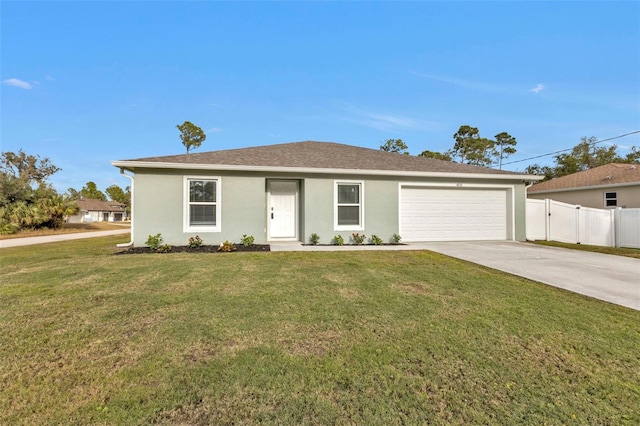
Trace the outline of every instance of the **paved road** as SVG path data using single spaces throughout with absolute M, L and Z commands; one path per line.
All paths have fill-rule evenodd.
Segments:
M 86 232 L 65 234 L 46 236 L 18 238 L 0 240 L 0 248 L 16 247 L 64 241 L 89 238 L 99 237 L 113 235 L 126 234 L 130 233 L 130 228 L 125 228 L 127 229 L 104 231 Z
M 640 311 L 640 259 L 530 244 L 514 242 L 435 242 L 420 244 L 426 249 L 486 266 L 574 292 Z

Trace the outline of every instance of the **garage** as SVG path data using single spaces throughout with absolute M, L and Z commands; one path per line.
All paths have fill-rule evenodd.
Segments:
M 440 188 L 413 186 L 402 186 L 400 197 L 400 233 L 403 241 L 411 242 L 432 241 L 499 240 L 505 240 L 510 238 L 509 227 L 508 188 Z

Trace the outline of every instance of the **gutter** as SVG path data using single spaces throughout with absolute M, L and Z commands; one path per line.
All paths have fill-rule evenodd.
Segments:
M 232 165 L 212 164 L 186 163 L 153 162 L 146 161 L 111 161 L 113 166 L 131 170 L 137 168 L 195 170 L 259 172 L 292 173 L 326 174 L 378 176 L 449 178 L 478 179 L 513 180 L 521 180 L 525 178 L 532 181 L 543 180 L 543 176 L 519 174 L 468 173 L 453 172 L 433 172 L 386 170 L 355 169 L 321 168 L 295 167 L 263 166 Z
M 120 168 L 120 174 L 125 177 L 129 178 L 131 181 L 130 189 L 131 197 L 131 213 L 133 217 L 134 195 L 134 176 L 125 174 L 125 168 Z M 115 245 L 120 248 L 131 247 L 134 243 L 134 233 L 133 220 L 131 220 L 130 241 L 126 243 L 119 244 Z

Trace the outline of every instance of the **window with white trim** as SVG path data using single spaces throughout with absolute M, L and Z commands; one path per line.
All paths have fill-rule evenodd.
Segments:
M 605 207 L 613 207 L 617 206 L 617 192 L 605 192 Z
M 220 178 L 211 178 L 187 177 L 185 180 L 185 210 L 184 215 L 185 227 L 185 231 L 199 231 L 218 232 L 220 229 L 220 190 L 219 186 L 220 182 Z
M 335 230 L 361 230 L 364 228 L 363 197 L 363 182 L 359 181 L 336 181 L 335 184 L 334 196 L 335 208 L 334 214 L 335 218 Z

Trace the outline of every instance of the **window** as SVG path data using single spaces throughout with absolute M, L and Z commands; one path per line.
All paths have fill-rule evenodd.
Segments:
M 335 203 L 335 230 L 363 230 L 363 182 L 336 181 L 334 197 Z
M 605 207 L 613 207 L 617 206 L 617 192 L 605 192 Z
M 185 231 L 202 231 L 217 232 L 221 229 L 219 225 L 220 219 L 220 214 L 219 201 L 220 197 L 219 178 L 194 178 L 190 177 L 185 179 Z

